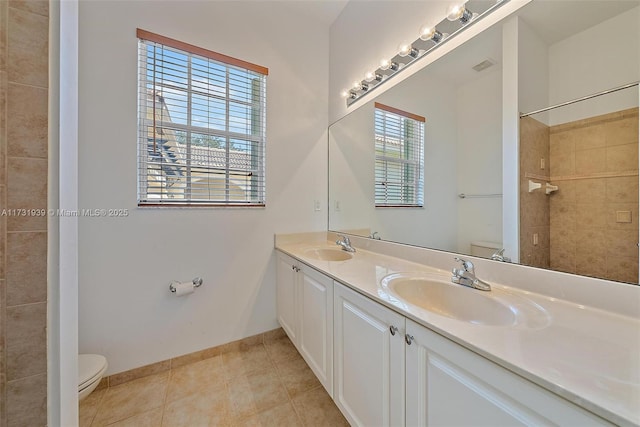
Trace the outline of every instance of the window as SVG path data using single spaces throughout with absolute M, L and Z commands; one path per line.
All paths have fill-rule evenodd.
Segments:
M 139 40 L 138 183 L 138 205 L 188 205 L 265 206 L 265 156 L 266 68 L 138 29 L 137 35 Z
M 379 103 L 375 103 L 375 150 L 376 154 L 375 163 L 375 203 L 377 207 L 422 207 L 424 202 L 424 126 L 425 118 L 390 107 Z

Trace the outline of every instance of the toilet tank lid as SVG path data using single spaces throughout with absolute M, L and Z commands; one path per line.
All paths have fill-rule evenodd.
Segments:
M 79 386 L 81 386 L 85 383 L 93 379 L 98 375 L 103 373 L 106 369 L 107 365 L 107 361 L 104 356 L 95 354 L 80 354 L 78 360 L 78 376 Z

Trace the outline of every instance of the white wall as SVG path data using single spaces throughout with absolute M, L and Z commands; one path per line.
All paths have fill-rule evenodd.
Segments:
M 458 181 L 456 194 L 462 193 L 471 194 L 491 194 L 502 193 L 502 152 L 502 78 L 501 65 L 498 64 L 482 72 L 481 77 L 459 87 L 457 91 L 457 151 L 456 160 Z M 487 241 L 502 244 L 502 197 L 493 197 L 489 198 L 457 198 L 458 228 L 457 252 L 470 253 L 470 243 L 476 241 Z
M 637 7 L 563 40 L 549 47 L 549 104 L 552 105 L 623 85 L 639 81 L 640 74 L 640 7 Z M 551 111 L 549 115 L 551 125 L 559 124 L 630 108 L 638 106 L 638 87 L 636 87 Z
M 80 2 L 80 52 L 79 199 L 81 208 L 127 208 L 130 212 L 127 218 L 79 218 L 79 351 L 105 354 L 110 364 L 108 375 L 235 340 L 277 327 L 275 297 L 275 265 L 273 261 L 273 233 L 326 230 L 327 135 L 328 27 L 320 23 L 297 15 L 291 3 L 274 1 L 248 2 L 120 1 Z M 267 207 L 263 209 L 138 209 L 136 203 L 137 27 L 268 67 L 267 160 Z M 180 298 L 172 297 L 167 287 L 171 280 L 189 280 L 196 276 L 204 277 L 204 285 L 194 294 Z M 314 211 L 314 200 L 321 201 L 322 211 Z

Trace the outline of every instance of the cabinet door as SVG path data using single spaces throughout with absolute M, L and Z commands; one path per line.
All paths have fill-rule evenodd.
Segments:
M 404 360 L 404 317 L 381 305 L 372 301 L 340 284 L 335 283 L 334 290 L 334 401 L 352 426 L 404 426 L 405 367 Z M 390 327 L 395 327 L 394 334 L 390 333 Z
M 529 426 L 572 425 L 576 426 L 609 425 L 606 421 L 584 410 L 465 348 L 412 321 L 407 319 L 407 334 L 413 336 L 412 344 L 406 348 L 406 384 L 407 388 L 406 415 L 407 426 L 471 425 L 476 426 Z
M 276 297 L 277 301 L 277 318 L 280 324 L 293 343 L 297 346 L 297 320 L 296 297 L 297 288 L 296 283 L 298 275 L 296 269 L 298 268 L 293 259 L 281 253 L 277 253 L 277 267 L 276 271 L 277 277 L 277 293 Z
M 300 353 L 330 395 L 333 396 L 332 386 L 333 382 L 333 280 L 310 268 L 305 266 L 300 276 L 300 284 L 298 288 L 299 324 L 298 336 Z

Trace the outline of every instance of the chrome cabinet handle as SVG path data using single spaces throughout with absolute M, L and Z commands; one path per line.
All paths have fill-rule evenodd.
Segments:
M 389 328 L 391 335 L 395 336 L 397 331 L 398 331 L 398 328 L 395 326 L 391 325 Z
M 295 266 L 292 266 L 292 270 L 296 272 L 299 272 L 300 270 L 301 269 Z
M 415 338 L 411 335 L 407 334 L 405 336 L 405 340 L 407 344 L 407 345 L 411 345 L 414 339 Z

